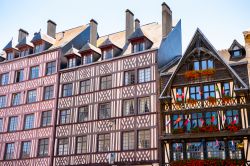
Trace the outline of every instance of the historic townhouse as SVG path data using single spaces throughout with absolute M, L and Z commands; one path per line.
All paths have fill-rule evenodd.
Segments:
M 59 81 L 58 72 L 60 65 L 60 57 L 64 50 L 71 47 L 72 44 L 80 41 L 84 42 L 83 36 L 88 37 L 89 25 L 77 27 L 60 33 L 56 33 L 56 25 L 53 21 L 49 20 L 47 26 L 47 35 L 40 32 L 35 33 L 31 41 L 28 40 L 28 32 L 21 29 L 19 31 L 18 42 L 16 45 L 12 39 L 4 49 L 4 57 L 1 57 L 0 68 L 0 154 L 0 165 L 51 165 L 52 161 L 53 147 L 54 141 L 53 137 L 57 104 L 58 84 Z
M 100 37 L 96 36 L 97 24 L 96 20 L 91 20 L 91 24 L 90 41 L 80 48 L 73 47 L 63 55 L 62 65 L 65 69 L 60 70 L 60 76 L 59 97 L 56 124 L 56 133 L 54 159 L 54 165 L 108 165 L 112 164 L 119 165 L 159 165 L 158 138 L 158 122 L 159 118 L 157 113 L 160 107 L 159 100 L 159 67 L 172 63 L 171 60 L 181 56 L 181 25 L 179 22 L 172 31 L 172 18 L 170 8 L 164 3 L 162 6 L 163 20 L 162 25 L 156 23 L 152 23 L 141 26 L 138 19 L 134 20 L 134 14 L 130 11 L 126 9 L 126 27 L 125 31 L 118 32 Z
M 158 99 L 160 92 L 159 68 L 170 66 L 181 57 L 181 22 L 172 27 L 172 13 L 169 7 L 163 2 L 162 7 L 162 24 L 152 23 L 141 26 L 138 19 L 134 20 L 134 14 L 130 11 L 126 10 L 126 30 L 103 36 L 99 36 L 97 30 L 97 22 L 92 19 L 88 25 L 84 25 L 57 33 L 55 23 L 49 19 L 47 26 L 47 35 L 39 31 L 32 36 L 32 40 L 28 40 L 28 32 L 20 28 L 17 45 L 12 39 L 3 50 L 4 51 L 0 58 L 0 165 L 107 165 L 111 164 L 122 165 L 158 165 L 160 161 L 158 128 L 160 103 Z
M 198 28 L 186 51 L 178 63 L 173 64 L 163 69 L 161 73 L 161 84 L 162 92 L 160 97 L 161 103 L 161 115 L 162 113 L 161 124 L 161 150 L 163 162 L 167 165 L 171 164 L 175 165 L 188 163 L 194 165 L 205 163 L 210 165 L 229 164 L 239 164 L 250 160 L 249 145 L 249 128 L 250 124 L 249 103 L 249 72 L 250 38 L 249 31 L 244 32 L 245 42 L 245 47 L 241 45 L 235 40 L 228 50 L 216 51 Z M 190 159 L 195 159 L 192 161 L 186 162 Z

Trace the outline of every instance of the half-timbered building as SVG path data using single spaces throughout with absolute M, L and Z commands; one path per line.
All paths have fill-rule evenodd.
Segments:
M 19 31 L 18 42 L 16 46 L 13 39 L 8 43 L 4 49 L 4 57 L 1 57 L 0 68 L 0 165 L 50 165 L 52 164 L 55 124 L 57 105 L 58 83 L 59 81 L 58 72 L 60 68 L 60 58 L 62 53 L 73 44 L 80 41 L 84 42 L 83 37 L 89 29 L 89 25 L 76 27 L 62 32 L 56 33 L 56 24 L 49 19 L 48 24 L 47 35 L 40 32 L 35 33 L 31 41 L 28 38 L 28 32 L 21 29 Z
M 249 31 L 244 32 L 245 42 L 246 42 L 244 47 L 235 40 L 232 44 L 229 49 L 217 51 L 198 28 L 187 49 L 179 61 L 163 69 L 161 73 L 161 84 L 162 92 L 160 97 L 161 103 L 161 135 L 160 139 L 162 148 L 160 153 L 164 154 L 162 158 L 164 165 L 184 165 L 186 164 L 197 165 L 206 163 L 212 165 L 241 164 L 250 160 L 249 145 L 249 127 L 250 123 L 249 104 L 249 60 L 250 52 Z
M 162 25 L 157 23 L 152 23 L 141 26 L 138 19 L 134 20 L 134 14 L 130 11 L 126 9 L 126 27 L 125 31 L 118 32 L 100 37 L 96 36 L 97 24 L 96 20 L 91 20 L 91 25 L 90 40 L 81 48 L 73 47 L 68 51 L 64 55 L 62 63 L 65 68 L 60 71 L 60 83 L 59 90 L 58 109 L 56 123 L 56 136 L 54 150 L 54 165 L 108 165 L 112 164 L 119 165 L 159 165 L 158 140 L 158 111 L 160 106 L 159 99 L 159 68 L 172 63 L 171 59 L 178 59 L 181 54 L 181 25 L 180 21 L 172 30 L 172 16 L 170 8 L 164 3 L 162 6 L 163 20 Z

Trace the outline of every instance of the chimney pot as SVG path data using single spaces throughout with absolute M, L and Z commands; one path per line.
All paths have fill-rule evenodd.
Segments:
M 134 32 L 134 15 L 128 8 L 126 11 L 126 29 L 125 27 L 126 31 L 126 43 L 128 41 L 128 37 Z
M 169 6 L 164 2 L 162 4 L 162 36 L 163 38 L 167 36 L 170 31 L 171 33 L 172 27 L 172 12 Z
M 140 28 L 140 20 L 139 19 L 135 19 L 135 30 L 139 28 Z
M 90 22 L 90 44 L 94 45 L 95 47 L 97 44 L 97 25 L 98 25 L 97 21 L 96 21 L 93 19 L 91 19 Z
M 53 38 L 57 37 L 56 36 L 56 28 L 57 24 L 53 21 L 52 20 L 48 20 L 47 23 L 47 35 Z
M 30 34 L 26 31 L 22 29 L 19 29 L 18 42 L 19 43 L 20 42 Z

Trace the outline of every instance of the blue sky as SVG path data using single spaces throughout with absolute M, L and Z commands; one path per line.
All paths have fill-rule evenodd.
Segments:
M 135 18 L 139 18 L 142 24 L 153 22 L 161 22 L 161 5 L 164 0 L 77 0 L 24 0 L 20 1 L 8 0 L 1 0 L 0 5 L 0 18 L 1 22 L 0 31 L 0 48 L 2 49 L 12 37 L 17 38 L 19 28 L 22 28 L 30 32 L 30 39 L 37 30 L 42 29 L 42 32 L 46 33 L 46 28 L 47 20 L 51 19 L 57 23 L 57 32 L 88 23 L 91 18 L 94 18 L 98 23 L 98 30 L 100 35 L 112 33 L 123 30 L 125 26 L 125 11 L 128 7 L 135 15 Z M 250 2 L 249 0 L 211 0 L 207 1 L 203 0 L 166 0 L 165 2 L 169 5 L 173 13 L 173 18 L 176 22 L 180 19 L 182 19 L 183 50 L 185 50 L 197 27 L 199 27 L 214 46 L 218 49 L 229 48 L 233 40 L 237 39 L 240 43 L 244 45 L 244 41 L 242 32 L 250 29 L 250 14 L 249 10 Z

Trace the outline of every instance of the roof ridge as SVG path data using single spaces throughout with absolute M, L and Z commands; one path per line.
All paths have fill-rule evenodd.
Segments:
M 67 29 L 56 33 L 57 34 L 67 31 L 69 31 L 83 26 L 88 26 L 89 24 L 90 23 L 86 24 L 80 25 L 79 26 Z

